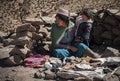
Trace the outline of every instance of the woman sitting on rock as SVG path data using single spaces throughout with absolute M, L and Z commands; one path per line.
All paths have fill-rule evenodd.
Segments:
M 69 14 L 68 10 L 67 10 L 60 8 L 55 17 L 56 21 L 55 19 L 55 23 L 52 24 L 52 28 L 51 33 L 52 42 L 50 50 L 51 52 L 51 56 L 56 57 L 62 59 L 66 57 L 73 56 L 77 57 L 86 56 L 86 55 L 94 57 L 98 57 L 99 56 L 87 47 L 89 46 L 87 46 L 83 43 L 79 43 L 73 42 L 75 34 L 76 28 L 75 26 L 74 28 L 74 23 L 69 20 Z

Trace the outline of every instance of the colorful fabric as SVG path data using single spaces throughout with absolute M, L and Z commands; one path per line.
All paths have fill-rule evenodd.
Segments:
M 42 67 L 46 60 L 43 55 L 39 54 L 34 54 L 36 55 L 33 55 L 25 59 L 24 60 L 25 66 L 32 67 Z

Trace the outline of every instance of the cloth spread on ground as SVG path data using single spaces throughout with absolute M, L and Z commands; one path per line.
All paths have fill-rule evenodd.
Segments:
M 45 63 L 47 59 L 45 55 L 39 54 L 33 54 L 33 55 L 25 59 L 24 60 L 25 66 L 31 67 L 35 67 L 40 68 L 38 67 L 43 67 L 43 66 Z

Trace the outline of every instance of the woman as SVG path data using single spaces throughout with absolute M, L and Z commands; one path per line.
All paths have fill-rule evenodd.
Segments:
M 74 28 L 74 23 L 69 20 L 69 14 L 68 10 L 67 10 L 60 8 L 56 15 L 55 19 L 56 19 L 55 23 L 52 24 L 51 36 L 52 40 L 51 49 L 51 56 L 56 57 L 62 59 L 66 57 L 73 56 L 79 57 L 83 56 L 83 51 L 84 53 L 87 48 L 88 50 L 88 46 L 84 45 L 86 44 L 80 43 L 76 43 L 72 42 L 74 39 L 76 28 L 75 26 Z

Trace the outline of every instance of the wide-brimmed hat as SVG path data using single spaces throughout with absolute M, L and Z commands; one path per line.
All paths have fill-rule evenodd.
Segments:
M 57 14 L 61 14 L 65 16 L 69 17 L 69 11 L 65 9 L 61 8 L 60 7 L 57 13 Z

